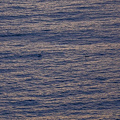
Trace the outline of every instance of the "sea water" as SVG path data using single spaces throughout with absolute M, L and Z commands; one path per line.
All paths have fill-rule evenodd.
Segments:
M 116 120 L 120 119 L 120 45 L 120 0 L 0 0 L 0 120 Z

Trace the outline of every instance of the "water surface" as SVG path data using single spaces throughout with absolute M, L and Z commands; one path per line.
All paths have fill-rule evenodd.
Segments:
M 0 3 L 0 119 L 3 120 L 44 120 L 118 120 L 120 117 L 120 101 L 120 93 L 119 95 L 120 87 L 120 74 L 120 27 L 120 2 L 117 0 L 68 0 L 49 0 L 25 0 L 21 1 L 15 0 L 2 0 Z

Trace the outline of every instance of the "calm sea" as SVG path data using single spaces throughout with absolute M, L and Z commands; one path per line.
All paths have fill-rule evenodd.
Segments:
M 118 0 L 0 0 L 0 120 L 119 120 L 120 118 L 120 1 Z

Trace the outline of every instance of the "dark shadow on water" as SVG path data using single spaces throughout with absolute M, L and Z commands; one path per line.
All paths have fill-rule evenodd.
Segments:
M 32 106 L 39 105 L 39 103 L 35 100 L 24 100 L 22 101 L 11 102 L 8 104 L 11 104 L 13 106 Z
M 0 69 L 0 73 L 5 73 L 16 72 L 16 69 Z

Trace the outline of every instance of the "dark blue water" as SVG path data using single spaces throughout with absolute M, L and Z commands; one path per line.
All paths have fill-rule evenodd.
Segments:
M 0 3 L 0 120 L 67 120 L 116 120 L 120 119 L 120 66 L 120 4 L 119 0 L 68 0 L 49 0 L 24 0 L 20 1 L 16 0 L 2 0 Z

